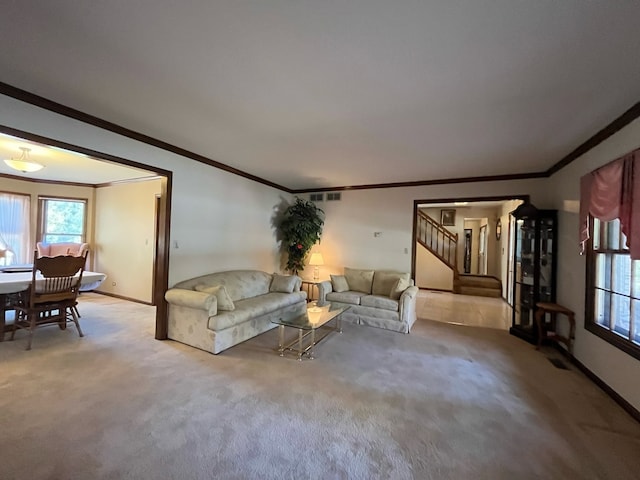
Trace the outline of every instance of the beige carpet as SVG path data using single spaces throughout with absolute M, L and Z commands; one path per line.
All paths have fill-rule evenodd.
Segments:
M 546 359 L 553 351 L 541 352 L 502 331 L 418 321 L 411 336 L 346 324 L 343 334 L 329 338 L 318 347 L 316 361 L 300 362 L 274 355 L 275 330 L 215 356 L 172 342 L 153 341 L 153 309 L 97 295 L 82 295 L 81 320 L 87 337 L 80 339 L 73 328 L 61 332 L 57 327 L 38 330 L 32 352 L 24 351 L 24 333 L 13 342 L 0 343 L 0 479 L 295 479 L 638 479 L 640 470 L 640 426 L 578 371 L 557 369 Z

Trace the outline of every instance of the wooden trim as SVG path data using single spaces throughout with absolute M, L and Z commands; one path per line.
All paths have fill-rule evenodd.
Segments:
M 416 250 L 417 235 L 418 211 L 417 204 L 414 203 L 413 210 L 412 236 L 411 261 L 411 278 L 416 279 L 417 248 Z
M 580 145 L 575 149 L 551 167 L 545 172 L 547 176 L 551 176 L 572 162 L 592 149 L 639 117 L 640 117 L 640 100 L 621 115 Z
M 150 171 L 162 176 L 167 176 L 172 174 L 172 172 L 159 167 L 152 166 L 137 162 L 121 157 L 90 149 L 39 135 L 28 132 L 4 125 L 0 125 L 0 133 L 22 138 L 34 142 L 65 149 L 91 157 L 140 169 Z M 48 183 L 64 184 L 64 182 L 50 181 Z M 95 185 L 92 184 L 88 185 L 82 185 L 92 187 Z
M 150 171 L 155 173 L 162 178 L 161 187 L 159 247 L 156 259 L 156 282 L 154 286 L 154 297 L 156 301 L 156 339 L 166 339 L 168 326 L 167 305 L 164 299 L 164 293 L 168 288 L 169 250 L 172 185 L 172 172 L 158 167 L 147 165 L 64 142 L 1 125 L 0 132 L 32 141 L 65 149 L 93 157 Z
M 506 195 L 498 196 L 476 197 L 460 197 L 446 198 L 422 199 L 414 200 L 413 209 L 413 226 L 411 248 L 412 249 L 411 256 L 411 272 L 412 278 L 416 279 L 416 271 L 417 255 L 416 246 L 417 240 L 416 238 L 418 209 L 419 205 L 433 203 L 453 203 L 457 201 L 471 202 L 494 201 L 507 201 L 517 199 L 526 202 L 530 202 L 530 195 L 526 194 L 522 194 L 518 195 Z M 454 271 L 454 275 L 456 275 L 460 272 Z
M 607 394 L 632 417 L 638 422 L 640 422 L 640 411 L 632 405 L 604 381 L 594 373 L 574 356 L 569 353 L 565 348 L 553 341 L 553 347 L 557 349 L 560 352 L 588 378 L 593 382 Z
M 6 178 L 12 180 L 16 180 L 34 183 L 52 184 L 77 187 L 94 188 L 96 186 L 94 184 L 74 182 L 42 179 L 38 179 L 8 174 L 0 173 L 0 178 Z
M 416 206 L 424 204 L 443 203 L 466 202 L 474 202 L 497 201 L 522 200 L 526 202 L 530 202 L 530 195 L 526 194 L 519 195 L 516 194 L 512 195 L 491 196 L 479 197 L 456 197 L 444 198 L 426 199 L 414 200 L 414 205 Z
M 28 193 L 18 192 L 14 192 L 10 191 L 0 190 L 0 194 L 6 194 L 13 195 L 17 195 L 31 198 L 32 195 Z
M 15 99 L 94 126 L 123 136 L 131 139 L 196 161 L 245 178 L 288 193 L 292 193 L 291 189 L 219 162 L 204 156 L 130 129 L 102 119 L 48 99 L 5 83 L 0 81 L 0 93 Z
M 640 101 L 635 104 L 621 115 L 544 172 L 455 178 L 432 180 L 332 187 L 313 189 L 291 189 L 193 152 L 78 110 L 0 81 L 0 94 L 94 126 L 196 161 L 291 194 L 297 194 L 319 192 L 404 187 L 436 185 L 446 184 L 513 180 L 549 177 L 620 130 L 640 116 Z
M 591 217 L 589 224 L 590 231 L 585 250 L 586 254 L 585 289 L 585 296 L 584 329 L 631 356 L 640 361 L 640 346 L 636 345 L 632 341 L 621 336 L 598 324 L 594 321 L 595 299 L 596 267 L 595 263 L 596 253 L 593 249 L 594 222 Z M 628 251 L 623 252 L 628 254 Z
M 168 338 L 168 308 L 167 303 L 164 297 L 165 293 L 168 289 L 169 273 L 170 237 L 171 212 L 172 194 L 172 175 L 162 179 L 159 203 L 159 213 L 157 221 L 158 228 L 157 241 L 156 260 L 154 274 L 155 278 L 153 300 L 156 307 L 156 323 L 155 338 L 161 340 Z
M 453 290 L 449 289 L 445 289 L 426 287 L 422 287 L 418 286 L 419 290 L 426 290 L 431 291 L 442 292 L 453 293 Z
M 163 178 L 161 176 L 153 175 L 155 176 L 141 177 L 114 181 L 96 184 L 93 186 L 96 188 L 103 188 L 115 186 L 124 184 L 144 182 L 156 180 Z
M 151 302 L 148 302 L 128 297 L 117 294 L 106 292 L 98 290 L 92 290 L 92 293 L 94 293 L 106 296 L 123 300 L 150 306 L 153 306 Z
M 89 205 L 89 199 L 85 198 L 65 196 L 43 195 L 37 195 L 37 214 L 36 237 L 36 242 L 43 242 L 44 232 L 44 210 L 43 205 L 45 200 L 60 200 L 76 202 L 80 202 L 85 203 L 83 224 L 82 243 L 87 242 L 88 215 Z
M 349 186 L 327 187 L 312 189 L 295 189 L 290 191 L 290 193 L 297 194 L 338 191 L 374 189 L 411 187 L 420 186 L 481 182 L 504 181 L 540 178 L 545 178 L 549 176 L 546 172 L 537 172 L 533 173 L 513 174 L 488 176 L 466 177 L 430 180 L 376 184 L 369 184 Z

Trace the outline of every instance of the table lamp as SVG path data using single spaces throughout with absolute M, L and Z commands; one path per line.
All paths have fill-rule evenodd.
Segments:
M 314 266 L 314 272 L 313 279 L 315 280 L 319 280 L 319 266 L 324 265 L 323 257 L 322 257 L 321 253 L 317 252 L 313 253 L 312 254 L 308 264 L 311 266 Z

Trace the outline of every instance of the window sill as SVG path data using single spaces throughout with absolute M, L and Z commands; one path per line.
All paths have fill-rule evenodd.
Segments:
M 604 340 L 638 360 L 640 360 L 640 346 L 635 345 L 629 341 L 597 324 L 585 322 L 585 329 Z

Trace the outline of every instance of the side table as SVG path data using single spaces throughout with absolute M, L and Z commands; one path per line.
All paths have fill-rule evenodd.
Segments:
M 316 290 L 316 286 L 324 281 L 329 281 L 329 278 L 311 279 L 301 277 L 302 283 L 301 290 L 307 291 L 307 303 L 317 299 L 313 298 L 315 290 Z
M 575 315 L 573 311 L 561 305 L 554 303 L 538 302 L 536 304 L 537 310 L 535 316 L 536 323 L 538 328 L 538 338 L 537 349 L 539 349 L 543 340 L 549 340 L 557 342 L 564 343 L 567 347 L 569 354 L 573 356 L 573 340 L 575 337 Z M 545 313 L 550 313 L 552 316 L 552 323 L 555 330 L 555 320 L 556 314 L 562 314 L 566 316 L 569 322 L 569 336 L 565 337 L 547 329 L 544 320 Z

